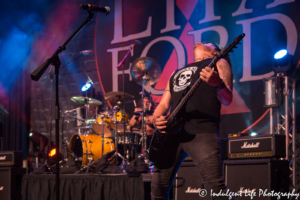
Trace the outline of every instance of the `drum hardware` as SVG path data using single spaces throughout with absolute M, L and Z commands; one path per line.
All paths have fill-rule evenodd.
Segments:
M 109 92 L 104 95 L 105 100 L 109 101 L 110 103 L 114 105 L 113 110 L 113 118 L 112 122 L 110 122 L 112 129 L 114 129 L 114 134 L 116 151 L 114 155 L 110 158 L 117 157 L 119 157 L 123 159 L 124 162 L 121 163 L 125 163 L 125 159 L 124 158 L 118 151 L 118 136 L 123 134 L 123 141 L 125 141 L 125 130 L 126 120 L 128 120 L 128 115 L 125 114 L 125 104 L 133 102 L 134 98 L 134 96 L 124 92 L 124 88 L 123 87 L 123 92 Z M 123 105 L 123 112 L 120 108 L 121 105 Z M 118 165 L 118 159 L 114 159 L 116 160 L 116 165 Z M 124 153 L 126 152 L 125 145 L 124 146 Z
M 98 111 L 98 106 L 103 104 L 102 103 L 102 102 L 96 99 L 88 97 L 78 96 L 74 96 L 71 98 L 71 102 L 72 101 L 79 104 L 83 104 L 83 106 L 76 108 L 76 117 L 75 119 L 80 121 L 76 121 L 76 126 L 82 126 L 96 123 L 96 121 L 94 118 Z
M 125 161 L 124 163 L 125 158 L 118 152 L 118 132 L 117 130 L 118 120 L 115 121 L 115 127 L 114 131 L 115 135 L 114 140 L 115 138 L 115 147 L 116 151 L 115 152 L 109 159 L 113 159 L 111 158 L 116 157 L 115 162 L 116 160 L 116 166 L 118 165 L 118 161 L 117 157 L 119 157 L 124 161 L 122 162 L 124 165 Z M 117 111 L 119 111 L 120 110 L 118 106 L 114 106 L 114 110 L 113 111 L 115 118 L 116 119 L 117 119 L 117 116 L 116 117 Z M 118 102 L 120 102 L 119 100 Z M 125 150 L 125 147 L 124 148 Z
M 145 86 L 150 86 L 154 84 L 159 80 L 161 73 L 161 69 L 157 61 L 152 58 L 148 57 L 140 57 L 135 60 L 132 65 L 130 71 L 133 78 L 138 84 L 142 85 L 142 102 L 144 98 Z M 144 103 L 142 103 L 142 133 L 142 152 L 143 156 L 147 158 L 148 157 L 147 152 L 147 140 L 146 125 L 145 118 L 146 114 L 146 110 L 144 107 Z M 146 158 L 145 161 L 146 163 Z

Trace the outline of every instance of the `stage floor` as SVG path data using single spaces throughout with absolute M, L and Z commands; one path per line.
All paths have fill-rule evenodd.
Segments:
M 60 190 L 59 195 L 61 200 L 141 200 L 145 199 L 144 192 L 144 182 L 151 182 L 152 174 L 143 174 L 139 177 L 130 177 L 126 174 L 107 174 L 103 175 L 95 174 L 60 174 Z M 56 200 L 55 174 L 38 175 L 30 174 L 24 176 L 22 182 L 22 200 Z

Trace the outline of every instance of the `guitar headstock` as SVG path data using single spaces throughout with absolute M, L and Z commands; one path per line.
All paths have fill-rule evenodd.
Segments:
M 234 39 L 234 41 L 230 44 L 221 50 L 220 54 L 219 55 L 220 58 L 226 57 L 227 56 L 229 52 L 233 52 L 233 48 L 237 48 L 236 45 L 241 43 L 238 43 L 244 38 L 245 34 L 244 32 L 243 34 L 242 34 Z

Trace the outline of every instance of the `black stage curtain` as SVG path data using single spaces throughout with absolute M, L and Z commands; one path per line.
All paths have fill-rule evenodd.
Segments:
M 31 85 L 29 73 L 25 70 L 21 72 L 16 82 L 11 85 L 11 89 L 3 93 L 0 92 L 0 142 L 0 151 L 11 151 L 15 150 L 19 151 L 23 151 L 23 158 L 27 158 L 27 140 L 28 134 L 30 130 L 30 115 L 31 107 L 30 103 L 31 91 Z
M 60 200 L 130 200 L 140 200 L 144 199 L 144 185 L 143 181 L 141 177 L 128 177 L 128 175 L 82 175 L 75 174 L 71 175 L 60 175 Z M 22 200 L 56 200 L 55 179 L 55 175 L 34 175 L 30 174 L 23 177 L 22 186 Z

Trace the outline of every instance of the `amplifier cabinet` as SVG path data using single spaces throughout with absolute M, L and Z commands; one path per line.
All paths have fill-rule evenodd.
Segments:
M 285 135 L 273 134 L 267 134 L 269 135 L 264 135 L 253 137 L 252 136 L 246 137 L 237 137 L 229 138 L 228 141 L 228 158 L 231 159 L 254 158 L 283 158 L 286 156 L 285 143 Z
M 21 188 L 23 175 L 26 174 L 26 170 L 25 168 L 21 168 L 7 167 L 8 168 L 3 167 L 1 168 L 0 169 L 0 199 L 3 200 L 19 200 L 22 198 L 21 195 Z
M 8 167 L 10 166 L 21 167 L 23 163 L 23 155 L 22 151 L 0 151 L 0 167 Z
M 230 191 L 238 193 L 242 192 L 242 196 L 235 196 L 236 199 L 243 200 L 247 200 L 251 199 L 251 193 L 254 194 L 253 199 L 268 199 L 273 200 L 277 199 L 277 196 L 269 194 L 272 192 L 277 192 L 288 193 L 289 187 L 289 162 L 285 160 L 255 159 L 257 160 L 227 160 L 223 162 L 223 173 L 226 184 Z M 283 196 L 281 196 L 280 200 L 287 199 Z
M 198 170 L 193 162 L 183 162 L 177 173 L 176 178 L 174 182 L 173 189 L 174 194 L 173 195 L 173 199 L 176 200 L 197 200 L 201 199 L 202 200 L 211 200 L 210 196 L 208 195 L 205 197 L 200 197 L 199 195 L 199 191 L 204 188 L 204 186 L 200 177 Z

